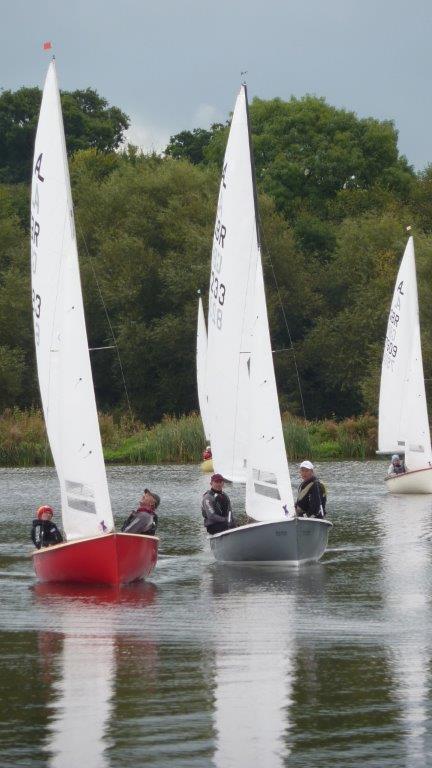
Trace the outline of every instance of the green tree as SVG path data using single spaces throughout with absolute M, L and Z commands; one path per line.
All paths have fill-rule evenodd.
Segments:
M 207 170 L 193 167 L 190 163 L 152 157 L 120 157 L 117 168 L 101 181 L 94 177 L 92 156 L 79 153 L 72 162 L 77 227 L 90 347 L 110 343 L 110 332 L 95 281 L 96 277 L 118 341 L 129 392 L 135 412 L 149 423 L 165 414 L 196 409 L 195 362 L 196 290 L 207 288 L 217 184 L 216 175 Z M 119 366 L 115 351 L 93 353 L 93 367 L 99 403 L 105 407 L 124 407 L 124 396 Z
M 312 329 L 305 335 L 300 352 L 300 374 L 304 387 L 307 412 L 309 418 L 336 415 L 340 417 L 361 413 L 367 407 L 376 410 L 378 395 L 377 376 L 380 366 L 388 312 L 398 267 L 406 243 L 406 234 L 400 220 L 387 214 L 382 217 L 365 216 L 355 220 L 346 220 L 340 225 L 334 257 L 322 272 L 322 290 L 324 303 Z M 372 379 L 375 388 L 375 397 L 368 382 Z
M 186 159 L 195 164 L 202 164 L 205 160 L 205 152 L 211 140 L 213 140 L 215 134 L 220 132 L 224 127 L 220 124 L 212 124 L 211 130 L 207 130 L 199 128 L 189 131 L 185 130 L 174 136 L 170 137 L 170 141 L 165 150 L 165 155 L 170 156 L 176 159 Z
M 0 407 L 11 407 L 17 404 L 30 406 L 35 392 L 36 381 L 32 379 L 34 351 L 32 332 L 32 321 L 29 282 L 29 253 L 27 236 L 16 212 L 19 207 L 13 188 L 0 186 L 0 352 Z
M 25 370 L 25 358 L 24 351 L 17 348 L 11 349 L 4 346 L 0 346 L 0 410 L 16 405 L 20 401 L 23 390 L 26 383 Z
M 41 92 L 39 88 L 22 88 L 14 92 L 7 90 L 0 93 L 0 182 L 27 182 L 31 174 L 31 166 L 36 129 L 41 99 Z M 106 152 L 118 148 L 124 140 L 124 134 L 129 125 L 129 119 L 119 108 L 108 106 L 107 100 L 100 96 L 92 89 L 88 89 L 62 93 L 61 97 L 67 145 L 69 154 L 90 147 Z
M 370 190 L 376 183 L 384 190 L 388 189 L 396 196 L 408 198 L 415 175 L 403 156 L 399 156 L 397 145 L 398 134 L 392 121 L 381 121 L 371 118 L 359 119 L 355 113 L 333 107 L 322 98 L 308 95 L 301 98 L 293 97 L 287 102 L 277 98 L 270 100 L 254 98 L 250 106 L 251 128 L 258 181 L 263 189 L 275 200 L 278 209 L 292 220 L 305 209 L 322 217 L 328 217 L 328 205 L 340 191 Z M 217 124 L 209 132 L 196 129 L 192 132 L 183 132 L 171 138 L 169 148 L 193 146 L 194 138 L 205 137 L 205 145 L 195 162 L 221 165 L 229 128 Z

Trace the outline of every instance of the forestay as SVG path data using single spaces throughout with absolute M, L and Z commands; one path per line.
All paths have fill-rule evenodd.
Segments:
M 258 249 L 255 202 L 248 127 L 246 92 L 242 85 L 235 106 L 223 166 L 214 234 L 209 298 L 207 365 L 207 382 L 213 461 L 215 470 L 231 480 L 245 482 L 249 403 L 249 371 L 251 318 L 253 287 Z
M 207 333 L 201 296 L 198 303 L 197 336 L 196 357 L 197 379 L 197 384 L 199 407 L 205 435 L 206 439 L 210 441 L 210 433 L 206 379 L 207 351 Z
M 275 376 L 267 313 L 261 259 L 259 255 L 256 270 L 255 293 L 255 322 L 253 327 L 252 350 L 250 365 L 250 407 L 248 453 L 247 458 L 246 510 L 249 519 L 266 522 L 295 516 L 294 503 L 285 448 Z
M 389 317 L 382 364 L 379 410 L 379 451 L 391 453 L 396 452 L 405 452 L 405 459 L 408 470 L 426 468 L 432 460 L 432 456 L 422 360 L 415 260 L 413 238 L 409 237 L 397 277 Z
M 36 139 L 33 166 L 31 211 L 31 253 L 32 295 L 37 364 L 42 403 L 49 440 L 61 488 L 63 526 L 68 540 L 77 539 L 109 531 L 114 528 L 100 437 L 84 317 L 71 193 L 60 99 L 54 61 L 49 66 L 44 88 Z

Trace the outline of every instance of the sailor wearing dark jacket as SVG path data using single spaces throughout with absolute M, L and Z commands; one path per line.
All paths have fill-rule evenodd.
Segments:
M 62 536 L 56 525 L 52 522 L 53 512 L 52 508 L 48 505 L 44 505 L 37 510 L 36 517 L 32 523 L 31 538 L 34 544 L 37 549 L 50 546 L 61 543 L 63 540 Z
M 300 473 L 302 480 L 298 488 L 298 493 L 296 503 L 296 515 L 303 516 L 321 518 L 325 517 L 326 494 L 324 485 L 319 481 L 314 472 L 314 467 L 312 463 L 306 460 L 300 464 Z
M 141 499 L 137 510 L 131 513 L 124 522 L 121 528 L 121 532 L 155 536 L 158 522 L 158 517 L 155 512 L 160 503 L 160 496 L 146 488 Z
M 209 534 L 219 533 L 236 526 L 232 513 L 230 500 L 227 494 L 223 491 L 224 479 L 221 474 L 216 473 L 212 475 L 210 482 L 211 488 L 204 494 L 201 508 L 205 526 Z

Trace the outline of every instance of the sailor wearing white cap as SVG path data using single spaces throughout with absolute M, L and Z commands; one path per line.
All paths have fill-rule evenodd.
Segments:
M 311 461 L 305 460 L 300 465 L 300 469 L 303 469 L 314 470 L 314 466 Z
M 298 516 L 302 516 L 322 518 L 325 517 L 326 491 L 324 484 L 319 481 L 314 472 L 314 465 L 308 460 L 303 460 L 300 465 L 300 474 L 302 481 L 299 486 L 296 504 L 296 512 Z

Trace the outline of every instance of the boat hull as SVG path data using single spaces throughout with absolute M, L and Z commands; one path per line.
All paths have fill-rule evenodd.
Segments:
M 201 470 L 206 473 L 214 472 L 213 471 L 213 462 L 212 458 L 202 461 L 201 466 Z
M 264 523 L 254 523 L 229 530 L 209 537 L 211 549 L 217 562 L 234 563 L 241 563 L 291 565 L 295 566 L 308 562 L 313 562 L 319 560 L 325 552 L 329 531 L 332 525 L 329 521 L 312 518 L 294 518 L 280 521 Z
M 157 563 L 158 537 L 119 533 L 110 533 L 104 535 L 43 548 L 32 553 L 35 572 L 40 581 L 115 585 L 126 584 L 149 576 Z
M 399 475 L 389 476 L 385 479 L 387 490 L 392 493 L 405 494 L 432 494 L 432 468 L 430 467 L 424 469 L 409 471 Z

